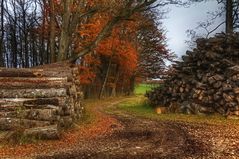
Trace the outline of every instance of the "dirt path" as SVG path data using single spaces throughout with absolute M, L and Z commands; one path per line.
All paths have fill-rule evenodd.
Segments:
M 182 122 L 162 121 L 136 117 L 131 114 L 120 112 L 117 109 L 109 114 L 104 111 L 106 107 L 113 107 L 120 102 L 128 99 L 120 99 L 117 101 L 110 101 L 94 104 L 89 111 L 95 116 L 95 121 L 82 127 L 80 126 L 76 132 L 76 130 L 65 135 L 61 141 L 39 143 L 39 145 L 34 145 L 35 149 L 24 153 L 18 157 L 26 158 L 49 159 L 64 159 L 77 158 L 81 159 L 88 158 L 97 158 L 101 159 L 106 158 L 126 159 L 137 158 L 147 159 L 148 158 L 173 158 L 177 159 L 192 158 L 239 158 L 239 128 L 230 126 L 223 126 L 200 124 L 191 124 Z M 5 153 L 5 157 L 9 157 L 16 158 L 16 154 L 15 156 Z

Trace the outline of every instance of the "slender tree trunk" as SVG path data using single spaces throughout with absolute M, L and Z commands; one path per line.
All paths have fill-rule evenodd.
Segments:
M 16 27 L 17 27 L 15 23 L 13 23 L 12 25 L 11 23 L 10 30 L 10 50 L 12 53 L 10 55 L 11 63 L 11 67 L 15 67 L 15 69 L 18 65 L 18 58 L 17 60 L 18 54 L 17 46 Z
M 128 95 L 132 95 L 134 93 L 135 81 L 135 77 L 136 79 L 135 75 L 132 75 L 130 79 L 130 88 L 128 93 L 130 94 Z
M 0 46 L 0 67 L 3 67 L 4 65 L 4 39 L 3 41 L 4 37 L 4 0 L 2 0 L 1 3 L 1 31 Z
M 113 52 L 110 58 L 108 66 L 104 80 L 100 91 L 99 98 L 100 100 L 102 97 L 104 92 L 107 82 L 110 72 L 110 68 L 111 68 L 112 61 L 114 54 L 114 52 Z
M 226 33 L 230 34 L 233 33 L 233 0 L 227 0 L 226 5 Z
M 56 53 L 55 46 L 56 44 L 55 39 L 56 35 L 55 20 L 55 9 L 54 2 L 51 0 L 49 0 L 50 8 L 50 47 L 51 63 L 52 63 L 56 62 L 57 58 L 56 60 Z
M 116 69 L 116 73 L 117 71 L 114 83 L 111 94 L 112 97 L 115 97 L 117 93 L 116 92 L 117 85 L 120 74 L 120 73 L 119 69 Z
M 40 51 L 41 49 L 40 55 L 41 53 L 41 59 L 40 63 L 41 65 L 45 64 L 47 60 L 46 59 L 45 43 L 45 35 L 46 29 L 45 31 L 46 21 L 46 9 L 45 11 L 46 6 L 46 2 L 47 1 L 43 0 L 43 8 L 44 8 L 42 12 L 43 12 L 42 18 L 43 18 L 42 24 L 42 28 L 41 33 L 42 31 L 41 40 L 41 47 Z
M 23 27 L 24 31 L 23 29 L 24 41 L 24 47 L 25 61 L 25 66 L 23 67 L 28 68 L 29 68 L 29 59 L 28 44 L 29 46 L 28 41 L 28 34 L 26 20 L 26 15 L 24 11 L 23 18 L 24 16 L 23 23 Z

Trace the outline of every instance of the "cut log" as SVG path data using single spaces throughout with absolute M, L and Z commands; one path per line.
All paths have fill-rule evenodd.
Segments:
M 156 113 L 159 114 L 164 114 L 168 113 L 168 108 L 166 107 L 156 107 L 155 110 Z
M 202 108 L 207 108 L 215 112 L 220 112 L 223 116 L 227 111 L 231 112 L 239 109 L 239 55 L 239 33 L 231 35 L 218 34 L 214 37 L 207 39 L 197 39 L 197 48 L 193 49 L 193 51 L 187 51 L 186 55 L 182 57 L 182 61 L 176 62 L 173 66 L 173 70 L 164 81 L 164 86 L 155 89 L 151 92 L 149 92 L 145 95 L 149 98 L 151 105 L 156 106 L 161 105 L 170 107 L 170 103 L 177 102 L 179 107 L 185 102 L 195 103 Z M 234 40 L 229 42 L 228 38 Z
M 59 121 L 59 116 L 60 118 L 59 114 L 60 110 L 58 109 L 31 109 L 24 112 L 26 116 L 21 116 L 25 119 L 35 120 L 44 121 L 51 121 L 49 122 Z
M 8 111 L 2 112 L 4 111 L 0 111 L 0 118 L 14 118 L 34 120 L 43 121 L 48 121 L 52 123 L 59 121 L 60 117 L 60 111 L 62 111 L 58 108 L 54 109 L 34 109 L 22 110 Z
M 5 98 L 7 99 L 2 98 L 1 100 L 0 98 L 0 111 L 4 111 L 6 110 L 10 111 L 14 111 L 21 108 L 22 109 L 53 109 L 58 108 L 66 104 L 66 102 L 65 98 L 34 98 L 36 99 L 28 98 Z
M 51 125 L 51 123 L 47 121 L 28 120 L 26 119 L 9 118 L 8 118 L 0 118 L 0 130 L 4 131 L 11 130 L 15 130 L 21 128 L 27 128 L 40 127 L 47 126 Z
M 43 139 L 59 139 L 59 131 L 57 127 L 67 128 L 71 126 L 73 122 L 81 117 L 83 110 L 81 102 L 82 94 L 80 90 L 79 71 L 75 65 L 70 66 L 68 63 L 57 63 L 38 67 L 31 69 L 8 69 L 0 68 L 0 130 L 11 130 L 15 131 L 28 129 L 22 134 L 26 136 L 31 136 Z
M 19 88 L 19 89 L 23 88 L 25 89 L 32 88 L 36 89 L 43 88 L 69 88 L 71 83 L 67 83 L 67 78 L 24 78 L 20 77 L 20 78 L 15 77 L 9 78 L 4 78 L 0 77 L 0 88 L 3 89 L 15 89 Z
M 233 91 L 235 94 L 239 94 L 239 87 L 235 88 L 234 87 Z
M 0 77 L 41 77 L 43 73 L 43 69 L 24 69 L 26 68 L 22 69 L 8 68 L 0 68 Z
M 55 89 L 57 88 L 52 88 L 50 89 L 16 89 L 18 90 L 13 89 L 9 90 L 10 89 L 0 89 L 0 98 L 44 98 L 59 97 L 63 97 L 67 96 L 67 90 L 64 88 Z
M 43 139 L 52 140 L 59 139 L 60 137 L 60 133 L 59 133 L 57 125 L 51 125 L 53 126 L 39 127 L 35 128 L 27 129 L 24 131 L 23 135 L 27 137 L 33 137 L 39 139 Z

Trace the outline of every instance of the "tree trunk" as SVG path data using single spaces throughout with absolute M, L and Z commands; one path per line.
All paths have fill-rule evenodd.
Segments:
M 2 0 L 1 3 L 1 32 L 0 47 L 0 67 L 3 67 L 4 65 L 4 39 L 3 41 L 4 37 L 4 12 L 3 14 L 4 10 L 4 0 Z
M 62 24 L 62 28 L 60 38 L 60 44 L 58 57 L 58 61 L 63 61 L 67 59 L 67 56 L 69 48 L 69 44 L 70 38 L 72 35 L 70 35 L 70 26 L 71 14 L 71 10 L 70 8 L 73 2 L 72 0 L 65 0 L 63 3 L 64 12 L 63 17 Z
M 227 0 L 226 5 L 226 33 L 229 34 L 233 33 L 233 0 Z
M 118 81 L 120 74 L 120 72 L 117 68 L 116 70 L 117 74 L 116 72 L 116 77 L 114 83 L 111 94 L 112 97 L 115 97 L 116 95 L 116 90 Z
M 101 99 L 103 95 L 105 88 L 109 75 L 112 62 L 113 56 L 114 56 L 114 52 L 113 52 L 110 58 L 108 67 L 106 73 L 103 84 L 102 85 L 99 96 L 99 99 Z
M 55 44 L 56 43 L 55 40 L 56 35 L 55 20 L 55 9 L 54 2 L 51 0 L 49 0 L 50 8 L 50 51 L 51 59 L 51 63 L 55 63 L 57 59 L 56 60 Z
M 130 79 L 130 86 L 129 95 L 132 95 L 134 93 L 135 81 L 135 75 L 132 75 Z
M 60 45 L 58 57 L 58 59 L 57 57 L 58 61 L 63 61 L 67 59 L 67 55 L 69 50 L 69 39 L 70 41 L 68 33 L 66 30 L 62 30 L 60 40 Z
M 24 9 L 23 14 L 23 27 L 24 43 L 23 50 L 24 50 L 23 54 L 25 55 L 25 63 L 24 67 L 29 68 L 29 59 L 28 44 L 29 46 L 28 41 L 28 32 L 27 21 L 26 23 L 27 19 L 27 14 Z

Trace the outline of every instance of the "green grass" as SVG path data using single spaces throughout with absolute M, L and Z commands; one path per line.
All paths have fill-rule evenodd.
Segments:
M 135 87 L 134 93 L 136 94 L 134 95 L 143 95 L 148 91 L 149 91 L 158 86 L 160 85 L 154 84 L 137 84 Z
M 139 117 L 148 118 L 155 120 L 164 121 L 178 121 L 192 123 L 202 123 L 208 124 L 231 125 L 238 125 L 239 123 L 239 121 L 235 120 L 229 120 L 222 116 L 218 115 L 195 115 L 175 114 L 156 114 L 156 113 L 153 108 L 149 106 L 145 98 L 141 96 L 142 97 L 138 96 L 137 97 L 133 97 L 126 101 L 119 104 L 116 109 L 117 109 L 125 113 L 130 113 L 128 114 L 134 115 Z

